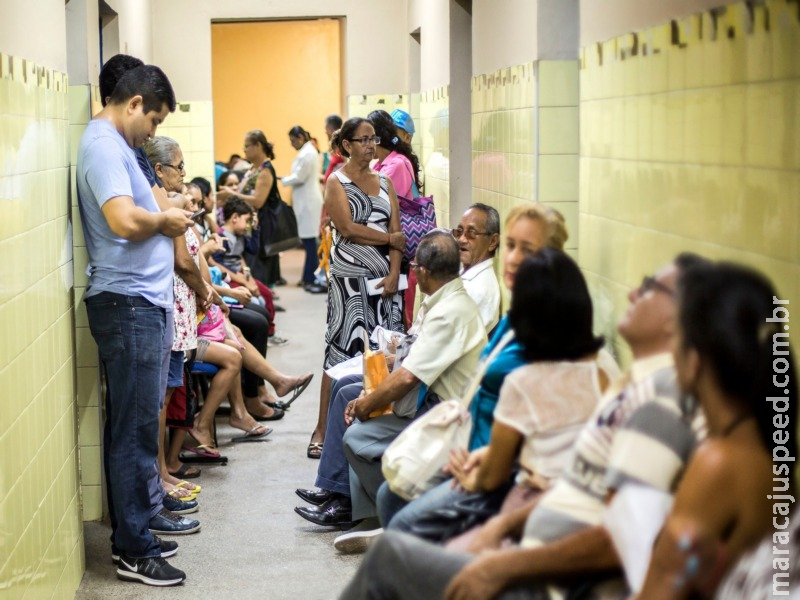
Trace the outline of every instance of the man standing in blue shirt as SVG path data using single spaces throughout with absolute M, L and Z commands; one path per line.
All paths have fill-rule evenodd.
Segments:
M 165 74 L 155 66 L 140 66 L 128 72 L 120 79 L 106 106 L 88 125 L 78 150 L 77 179 L 79 207 L 89 258 L 89 284 L 85 296 L 89 325 L 105 369 L 108 388 L 106 408 L 107 430 L 104 458 L 108 467 L 109 506 L 115 547 L 120 550 L 118 577 L 157 586 L 174 585 L 185 581 L 185 573 L 170 566 L 161 556 L 161 546 L 149 530 L 151 502 L 148 482 L 157 456 L 161 379 L 166 377 L 172 338 L 173 237 L 181 235 L 192 225 L 188 212 L 174 207 L 161 212 L 133 152 L 155 134 L 157 127 L 176 106 L 175 95 Z

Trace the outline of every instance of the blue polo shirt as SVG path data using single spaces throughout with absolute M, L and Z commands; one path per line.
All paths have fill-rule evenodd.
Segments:
M 90 122 L 82 137 L 78 152 L 76 177 L 80 214 L 89 257 L 87 272 L 90 281 L 85 295 L 86 299 L 105 291 L 131 296 L 140 296 L 160 307 L 170 309 L 173 305 L 173 275 L 174 263 L 172 239 L 159 233 L 146 240 L 137 242 L 125 240 L 112 232 L 102 211 L 102 207 L 109 199 L 121 196 L 132 197 L 135 205 L 154 213 L 160 212 L 149 183 L 139 166 L 135 153 L 109 121 L 96 119 Z
M 516 339 L 512 339 L 495 358 L 489 365 L 478 389 L 469 406 L 472 419 L 472 429 L 468 446 L 470 451 L 488 445 L 494 419 L 493 414 L 499 398 L 500 390 L 506 376 L 514 370 L 526 364 L 523 354 L 523 349 L 521 345 Z M 511 328 L 507 315 L 499 323 L 492 338 L 481 354 L 481 360 L 485 360 Z

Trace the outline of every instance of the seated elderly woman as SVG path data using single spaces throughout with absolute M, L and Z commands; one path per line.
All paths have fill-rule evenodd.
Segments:
M 340 525 L 355 520 L 360 522 L 355 530 L 336 542 L 337 546 L 355 544 L 374 535 L 379 528 L 375 500 L 378 488 L 383 481 L 379 459 L 387 446 L 408 424 L 418 408 L 416 389 L 423 384 L 429 393 L 445 399 L 458 397 L 474 373 L 480 353 L 486 342 L 485 329 L 476 306 L 466 293 L 458 275 L 460 267 L 458 246 L 449 231 L 438 229 L 427 233 L 420 242 L 412 268 L 416 270 L 420 287 L 427 296 L 421 307 L 420 315 L 410 331 L 416 338 L 407 356 L 373 392 L 358 398 L 338 396 L 331 405 L 319 476 L 333 484 L 324 488 L 328 493 L 323 503 L 313 508 L 299 507 L 294 510 L 303 518 L 321 525 Z M 390 406 L 393 411 L 373 419 L 372 413 L 382 414 Z
M 678 330 L 673 352 L 681 390 L 696 397 L 708 420 L 709 440 L 697 449 L 678 488 L 671 512 L 655 546 L 647 575 L 638 598 L 651 600 L 708 597 L 715 592 L 721 576 L 766 536 L 771 536 L 773 583 L 771 593 L 749 597 L 770 597 L 777 591 L 789 592 L 790 569 L 797 566 L 797 556 L 789 557 L 789 514 L 797 492 L 792 475 L 798 450 L 796 437 L 785 429 L 798 421 L 798 400 L 793 358 L 782 323 L 788 321 L 788 311 L 770 282 L 759 273 L 737 265 L 721 263 L 700 265 L 688 270 L 678 286 L 679 315 Z

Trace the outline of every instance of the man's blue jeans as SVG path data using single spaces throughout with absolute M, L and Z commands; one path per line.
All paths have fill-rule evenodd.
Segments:
M 344 411 L 348 403 L 358 397 L 363 390 L 363 378 L 359 375 L 349 375 L 333 383 L 327 422 L 326 435 L 315 484 L 318 488 L 350 496 L 349 468 L 343 447 L 343 438 L 347 428 L 344 419 Z
M 103 292 L 86 300 L 88 319 L 106 374 L 107 387 L 106 402 L 106 421 L 104 435 L 104 462 L 114 546 L 132 558 L 154 557 L 160 555 L 160 548 L 148 527 L 152 509 L 152 482 L 158 449 L 159 412 L 163 403 L 165 375 L 164 348 L 173 335 L 171 312 L 154 305 L 142 297 Z

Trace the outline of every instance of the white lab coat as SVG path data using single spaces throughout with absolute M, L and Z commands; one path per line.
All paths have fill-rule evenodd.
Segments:
M 318 236 L 323 201 L 318 172 L 319 162 L 318 153 L 310 141 L 302 146 L 293 162 L 291 174 L 281 179 L 283 186 L 292 186 L 292 201 L 298 224 L 298 233 L 301 238 L 314 238 Z

